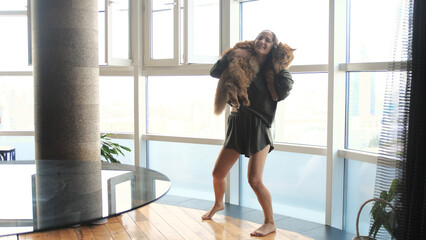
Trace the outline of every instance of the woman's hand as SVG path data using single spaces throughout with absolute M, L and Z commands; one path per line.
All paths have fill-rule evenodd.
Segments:
M 229 64 L 229 59 L 228 54 L 225 54 L 222 58 L 217 61 L 210 71 L 210 75 L 215 78 L 219 78 L 225 68 L 227 68 Z

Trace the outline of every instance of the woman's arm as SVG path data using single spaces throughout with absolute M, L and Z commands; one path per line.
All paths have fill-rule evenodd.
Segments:
M 210 75 L 215 78 L 219 78 L 223 71 L 228 65 L 229 63 L 228 54 L 227 54 L 222 57 L 222 58 L 217 61 L 210 71 Z
M 292 76 L 290 72 L 288 70 L 284 70 L 275 76 L 274 83 L 274 85 L 278 95 L 278 101 L 281 101 L 285 99 L 289 95 L 291 90 L 293 86 L 294 81 L 292 80 Z

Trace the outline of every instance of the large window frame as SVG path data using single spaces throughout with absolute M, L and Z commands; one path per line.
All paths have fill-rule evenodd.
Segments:
M 329 59 L 328 64 L 314 65 L 296 65 L 291 67 L 290 71 L 296 73 L 328 73 L 328 109 L 327 132 L 328 139 L 326 146 L 313 146 L 279 143 L 275 143 L 275 151 L 282 151 L 326 156 L 327 165 L 326 206 L 325 224 L 338 228 L 343 230 L 344 214 L 344 160 L 348 159 L 377 164 L 377 154 L 345 149 L 345 127 L 346 76 L 348 72 L 360 72 L 389 71 L 389 62 L 348 63 L 346 58 L 347 46 L 347 6 L 345 0 L 329 0 Z M 221 145 L 224 140 L 216 139 L 146 134 L 146 76 L 165 75 L 193 75 L 208 74 L 212 64 L 180 64 L 179 53 L 175 53 L 173 60 L 154 60 L 149 58 L 149 15 L 145 13 L 148 1 L 130 0 L 130 33 L 131 59 L 120 61 L 123 66 L 100 66 L 100 76 L 134 76 L 134 133 L 116 133 L 115 137 L 122 139 L 133 139 L 135 148 L 134 155 L 134 164 L 140 166 L 147 166 L 149 162 L 146 155 L 146 144 L 150 141 L 159 141 L 216 145 Z M 246 1 L 223 0 L 221 4 L 221 51 L 225 50 L 239 39 L 238 32 L 239 4 Z M 235 190 L 239 185 L 238 163 L 232 170 L 228 178 L 230 183 L 226 193 L 225 200 L 230 203 L 239 203 L 239 193 Z M 26 68 L 18 71 L 0 71 L 0 76 L 32 76 L 32 68 Z M 34 136 L 34 131 L 0 131 L 0 136 Z M 0 11 L 0 15 L 27 15 L 27 11 Z M 176 11 L 175 24 L 181 22 L 179 7 L 175 7 Z M 397 62 L 395 66 L 401 66 L 401 70 L 407 62 Z M 175 33 L 176 44 L 178 44 L 179 34 Z M 180 48 L 175 45 L 175 52 Z M 106 62 L 114 63 L 111 59 Z M 110 0 L 105 0 L 106 5 Z

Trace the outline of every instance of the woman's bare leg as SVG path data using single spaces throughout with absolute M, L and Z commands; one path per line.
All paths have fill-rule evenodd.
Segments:
M 253 236 L 265 236 L 276 231 L 273 217 L 272 200 L 271 195 L 269 191 L 263 183 L 263 172 L 266 160 L 269 150 L 270 146 L 269 145 L 262 150 L 252 155 L 249 160 L 248 169 L 248 180 L 250 185 L 254 191 L 262 208 L 264 215 L 264 221 L 263 225 L 250 234 Z
M 234 164 L 238 159 L 240 155 L 239 153 L 232 149 L 228 149 L 223 147 L 222 148 L 217 159 L 212 173 L 213 179 L 213 183 L 215 198 L 215 202 L 213 207 L 201 217 L 205 220 L 211 219 L 215 213 L 224 209 L 223 199 L 227 184 L 226 177 L 230 170 Z

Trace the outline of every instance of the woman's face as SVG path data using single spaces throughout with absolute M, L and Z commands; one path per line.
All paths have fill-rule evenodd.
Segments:
M 262 31 L 257 37 L 255 41 L 255 52 L 259 55 L 267 55 L 271 50 L 273 46 L 273 34 L 269 31 Z

